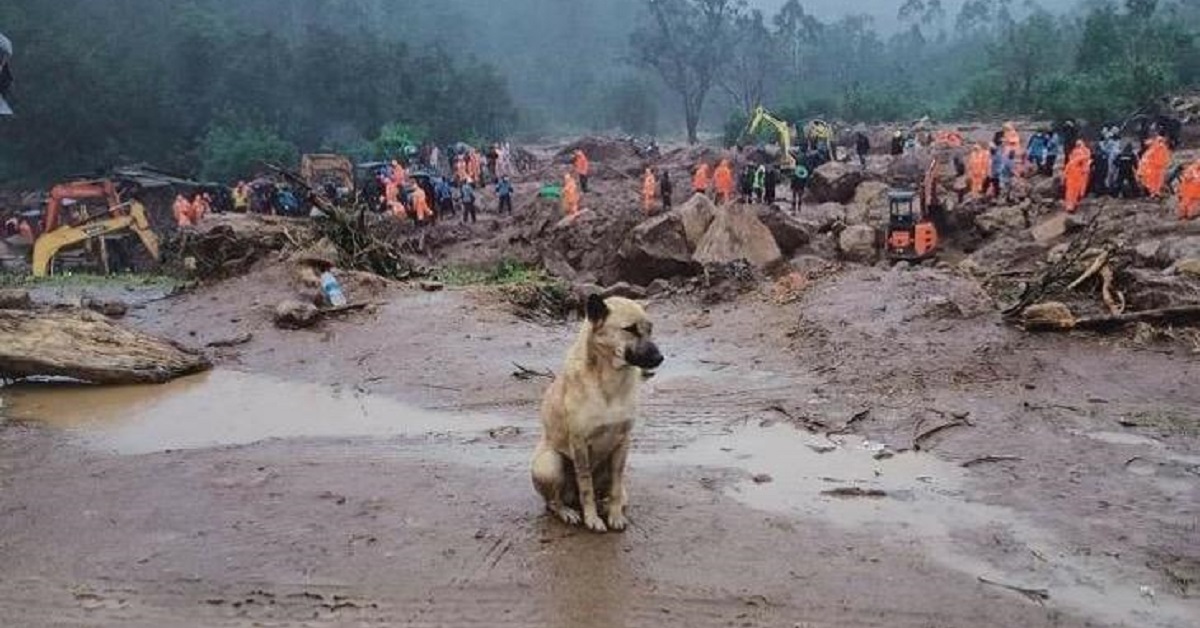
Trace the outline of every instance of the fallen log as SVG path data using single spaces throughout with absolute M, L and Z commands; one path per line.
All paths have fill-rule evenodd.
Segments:
M 1116 330 L 1135 323 L 1145 323 L 1161 325 L 1200 325 L 1200 304 L 1156 309 L 1105 316 L 1057 320 L 1028 319 L 1023 322 L 1023 326 L 1026 331 L 1087 331 L 1106 332 Z
M 208 369 L 212 365 L 202 353 L 182 347 L 170 341 L 121 327 L 102 315 L 84 310 L 45 312 L 0 310 L 0 377 L 12 379 L 40 376 L 65 377 L 98 384 L 123 384 L 162 383 L 178 377 Z

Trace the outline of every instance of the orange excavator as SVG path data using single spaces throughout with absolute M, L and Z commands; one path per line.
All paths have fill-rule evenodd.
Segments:
M 155 261 L 160 259 L 158 238 L 151 228 L 145 207 L 136 200 L 122 201 L 115 184 L 108 179 L 69 182 L 55 186 L 51 189 L 42 231 L 35 241 L 33 251 L 33 275 L 39 277 L 50 275 L 52 259 L 63 249 L 81 243 L 97 242 L 101 258 L 107 266 L 107 255 L 102 237 L 123 232 L 133 232 Z M 84 210 L 75 221 L 62 220 L 63 206 L 68 199 L 73 201 L 102 200 L 106 210 L 92 215 Z
M 889 214 L 885 244 L 885 256 L 892 261 L 905 260 L 915 262 L 935 256 L 938 252 L 940 236 L 935 217 L 937 213 L 944 210 L 938 195 L 937 180 L 938 162 L 935 158 L 927 169 L 919 196 L 916 192 L 904 190 L 892 190 L 888 192 Z

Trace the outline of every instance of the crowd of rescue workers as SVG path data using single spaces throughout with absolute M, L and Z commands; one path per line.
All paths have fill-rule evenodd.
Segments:
M 1101 127 L 1089 143 L 1073 120 L 1035 131 L 1024 139 L 1013 123 L 1005 123 L 990 141 L 969 145 L 959 131 L 894 130 L 887 151 L 894 159 L 926 149 L 951 148 L 954 172 L 963 185 L 955 187 L 961 203 L 966 197 L 1011 203 L 1014 186 L 1034 176 L 1060 177 L 1063 208 L 1074 213 L 1085 196 L 1161 199 L 1178 196 L 1178 218 L 1185 221 L 1200 215 L 1200 160 L 1179 164 L 1173 156 L 1180 142 L 1180 126 L 1152 121 L 1132 134 L 1124 134 L 1120 124 Z M 263 175 L 228 186 L 206 186 L 175 198 L 173 214 L 178 227 L 195 226 L 211 212 L 233 212 L 296 216 L 321 214 L 308 195 L 316 194 L 338 204 L 360 199 L 373 213 L 423 225 L 455 217 L 465 223 L 476 223 L 480 210 L 480 189 L 492 187 L 495 215 L 512 215 L 515 189 L 513 179 L 519 172 L 510 143 L 496 143 L 482 149 L 459 143 L 445 149 L 432 144 L 407 147 L 391 161 L 362 164 L 370 173 L 357 191 L 328 184 L 318 190 L 300 190 L 275 176 Z M 702 160 L 687 172 L 691 192 L 708 195 L 718 203 L 734 202 L 776 204 L 780 186 L 788 188 L 791 211 L 798 212 L 815 171 L 829 161 L 853 162 L 866 170 L 872 143 L 865 132 L 857 131 L 839 144 L 829 128 L 806 134 L 785 160 L 767 158 L 764 146 L 738 145 L 711 162 Z M 582 148 L 571 152 L 561 179 L 539 187 L 538 196 L 559 200 L 566 218 L 578 217 L 588 188 L 592 164 Z M 647 216 L 671 209 L 674 186 L 669 169 L 650 164 L 659 153 L 653 144 L 639 185 L 643 211 Z

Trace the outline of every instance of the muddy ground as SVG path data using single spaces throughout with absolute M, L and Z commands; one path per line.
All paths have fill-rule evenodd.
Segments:
M 527 465 L 537 434 L 537 405 L 548 380 L 528 373 L 557 371 L 580 322 L 533 318 L 515 310 L 500 288 L 480 286 L 425 292 L 416 285 L 345 278 L 350 298 L 375 304 L 301 332 L 276 329 L 271 310 L 295 292 L 284 256 L 267 252 L 250 272 L 171 295 L 162 285 L 55 287 L 34 292 L 39 302 L 118 297 L 132 306 L 126 323 L 194 347 L 209 347 L 215 371 L 154 388 L 86 388 L 25 384 L 0 389 L 0 624 L 18 626 L 801 626 L 805 627 L 1120 626 L 1183 628 L 1200 624 L 1200 394 L 1195 347 L 1172 333 L 1029 335 L 1003 322 L 981 275 L 1033 267 L 1067 236 L 1034 243 L 1027 229 L 1058 214 L 1053 198 L 1014 208 L 975 207 L 987 228 L 951 244 L 941 265 L 855 265 L 838 259 L 827 223 L 876 222 L 880 206 L 826 204 L 801 210 L 807 244 L 795 251 L 796 291 L 781 295 L 768 276 L 710 291 L 682 277 L 648 300 L 667 361 L 646 387 L 630 465 L 632 528 L 623 534 L 592 535 L 548 519 L 529 482 Z M 511 219 L 484 213 L 478 226 L 440 226 L 419 251 L 425 264 L 493 265 L 503 258 L 551 265 L 539 238 L 552 239 L 562 258 L 616 246 L 597 239 L 636 223 L 638 158 L 602 162 L 579 229 L 554 224 L 556 207 L 526 201 Z M 1167 206 L 1087 202 L 1084 213 L 1099 212 L 1124 234 L 1145 228 L 1157 243 L 1133 257 L 1135 269 L 1179 294 L 1191 285 L 1169 269 L 1199 249 L 1195 225 L 1177 226 Z M 562 165 L 546 164 L 517 183 L 522 198 L 559 174 Z M 610 260 L 584 257 L 571 281 L 589 283 Z M 676 151 L 669 158 L 681 190 L 694 154 Z M 1132 290 L 1134 275 L 1122 267 L 1117 276 Z M 869 170 L 890 166 L 874 156 Z
M 267 307 L 288 290 L 276 267 L 133 310 L 133 324 L 196 346 L 251 331 L 250 343 L 217 351 L 216 371 L 159 388 L 82 390 L 25 386 L 5 391 L 7 422 L 0 431 L 0 604 L 8 626 L 480 625 L 547 626 L 1193 626 L 1199 614 L 1197 405 L 1195 357 L 1176 349 L 1023 334 L 1003 325 L 975 284 L 934 270 L 858 268 L 820 282 L 797 302 L 781 306 L 756 294 L 713 307 L 679 296 L 649 303 L 668 362 L 646 389 L 631 473 L 633 527 L 625 534 L 592 535 L 546 518 L 527 480 L 527 459 L 536 435 L 536 405 L 546 380 L 513 378 L 514 362 L 536 370 L 556 369 L 577 323 L 539 325 L 518 318 L 487 288 L 427 293 L 408 286 L 389 287 L 376 311 L 327 322 L 316 331 L 280 331 L 271 325 Z M 837 497 L 826 492 L 856 487 L 868 496 Z M 915 440 L 933 427 L 964 423 Z

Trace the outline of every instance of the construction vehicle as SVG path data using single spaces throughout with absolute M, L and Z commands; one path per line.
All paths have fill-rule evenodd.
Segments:
M 331 187 L 337 194 L 339 198 L 347 197 L 353 194 L 355 190 L 355 171 L 354 164 L 346 157 L 334 154 L 307 154 L 302 156 L 299 174 L 309 188 L 322 192 Z
M 933 257 L 937 253 L 939 241 L 938 231 L 933 221 L 917 204 L 917 193 L 909 190 L 890 190 L 888 194 L 889 214 L 885 243 L 885 257 L 891 261 L 919 261 Z
M 792 153 L 792 130 L 787 122 L 776 117 L 769 112 L 762 106 L 758 106 L 754 111 L 746 132 L 746 136 L 754 136 L 759 132 L 763 125 L 767 125 L 774 129 L 778 135 L 778 140 L 781 148 L 780 165 L 787 172 L 795 169 L 797 162 Z
M 52 261 L 62 250 L 84 242 L 98 249 L 102 264 L 107 272 L 108 258 L 104 237 L 125 232 L 133 232 L 156 263 L 160 258 L 158 238 L 151 228 L 145 207 L 136 200 L 122 202 L 113 180 L 103 179 L 60 184 L 51 189 L 50 198 L 43 221 L 44 227 L 34 242 L 33 255 L 33 273 L 36 278 L 50 275 Z M 105 211 L 94 214 L 88 213 L 85 208 L 78 220 L 63 220 L 61 213 L 66 201 L 84 201 L 89 199 L 99 199 L 105 203 Z

